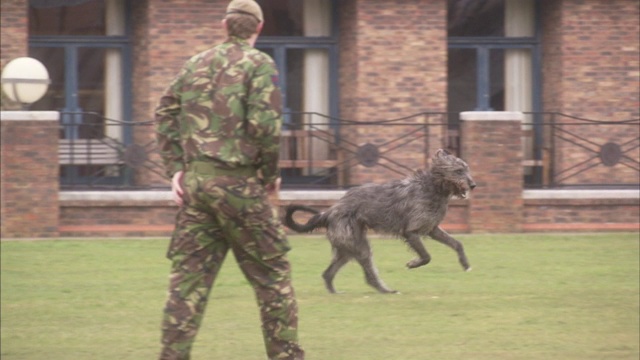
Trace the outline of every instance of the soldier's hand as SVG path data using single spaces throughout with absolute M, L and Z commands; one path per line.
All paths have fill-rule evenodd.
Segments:
M 172 179 L 171 184 L 172 189 L 172 194 L 173 200 L 180 206 L 184 205 L 183 204 L 183 190 L 181 182 L 184 174 L 183 171 L 178 171 L 180 172 L 175 173 Z
M 269 196 L 277 194 L 280 190 L 281 180 L 281 178 L 277 178 L 275 182 L 274 183 L 270 183 L 265 185 L 265 188 Z

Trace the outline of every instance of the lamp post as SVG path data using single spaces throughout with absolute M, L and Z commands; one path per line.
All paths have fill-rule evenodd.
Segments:
M 5 65 L 0 78 L 2 90 L 7 96 L 10 99 L 21 104 L 23 110 L 28 110 L 29 105 L 41 99 L 46 92 L 50 83 L 49 75 L 47 69 L 41 62 L 36 59 L 28 57 L 20 57 L 12 60 Z

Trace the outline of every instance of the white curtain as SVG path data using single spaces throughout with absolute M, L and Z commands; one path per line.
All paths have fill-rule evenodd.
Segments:
M 304 112 L 314 112 L 325 115 L 329 114 L 329 59 L 328 52 L 323 49 L 306 49 L 304 56 L 303 85 L 303 97 L 302 106 Z M 326 0 L 304 0 L 303 7 L 303 16 L 304 36 L 331 36 L 331 2 Z M 328 148 L 327 143 L 316 139 L 312 144 L 313 152 L 313 158 L 316 160 L 328 159 Z M 305 119 L 313 124 L 322 123 L 326 123 L 327 119 L 313 114 L 310 118 Z M 317 128 L 320 126 L 313 126 Z
M 507 49 L 505 52 L 505 111 L 514 111 L 531 112 L 533 108 L 532 101 L 532 54 L 530 50 L 526 49 Z M 505 35 L 508 37 L 533 37 L 535 34 L 535 15 L 534 0 L 505 0 Z M 533 153 L 533 140 L 529 135 L 523 138 L 524 159 L 532 159 Z M 524 122 L 530 124 L 532 121 L 531 115 L 525 113 Z M 531 130 L 533 125 L 523 125 L 523 130 Z
M 104 96 L 105 111 L 104 116 L 108 119 L 123 120 L 122 85 L 122 55 L 120 49 L 106 49 L 105 61 Z M 125 35 L 125 21 L 124 0 L 106 0 L 105 9 L 106 35 L 110 36 Z M 113 126 L 114 123 L 107 120 L 105 132 L 106 136 L 120 140 L 122 139 L 122 126 Z

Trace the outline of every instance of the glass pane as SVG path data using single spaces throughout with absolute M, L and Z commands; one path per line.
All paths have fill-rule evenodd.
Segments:
M 332 0 L 257 0 L 263 9 L 265 24 L 260 36 L 331 36 L 331 12 Z
M 286 54 L 287 82 L 287 95 L 286 108 L 295 112 L 312 112 L 322 114 L 329 114 L 329 61 L 328 50 L 324 49 L 307 48 L 305 49 L 287 49 Z M 303 121 L 320 122 L 327 122 L 323 119 L 302 119 L 293 117 L 292 123 L 299 123 Z
M 465 111 L 473 111 L 477 106 L 477 62 L 475 49 L 449 49 L 448 58 L 448 112 L 455 113 L 459 113 Z M 454 127 L 458 126 L 457 121 L 457 117 L 451 117 L 456 120 L 449 124 Z
M 29 56 L 39 60 L 44 64 L 48 71 L 51 82 L 45 95 L 41 99 L 30 106 L 30 110 L 47 111 L 58 111 L 65 108 L 65 55 L 64 48 L 33 47 L 29 49 Z
M 505 109 L 504 63 L 504 49 L 490 49 L 489 76 L 490 81 L 489 96 L 489 104 L 492 110 L 497 111 L 504 111 Z
M 98 48 L 80 48 L 78 51 L 78 85 L 77 100 L 79 108 L 85 112 L 94 112 L 103 116 L 105 109 L 104 101 L 105 97 L 104 85 L 105 73 L 105 59 L 106 49 Z M 82 121 L 83 125 L 80 129 L 80 138 L 90 138 L 95 139 L 104 137 L 104 132 L 103 119 L 99 116 L 84 116 Z
M 260 36 L 303 36 L 302 19 L 302 1 L 265 0 L 257 0 L 263 10 L 265 25 Z
M 29 0 L 29 31 L 30 35 L 106 35 L 105 15 L 105 0 L 66 1 Z
M 305 112 L 315 112 L 323 114 L 329 114 L 329 53 L 328 49 L 308 48 L 285 49 L 284 69 L 285 73 L 280 75 L 280 84 L 284 97 L 283 111 L 288 112 L 294 112 L 285 119 L 286 123 L 300 124 L 303 120 L 300 115 L 294 113 Z M 261 50 L 268 54 L 278 61 L 273 48 L 258 47 Z
M 271 58 L 275 60 L 275 56 L 274 49 L 272 48 L 267 48 L 261 47 L 258 45 L 257 44 L 256 48 L 261 51 L 269 55 Z
M 448 36 L 453 37 L 488 36 L 504 36 L 505 0 L 448 0 Z
M 286 52 L 287 85 L 287 100 L 285 106 L 288 109 L 295 112 L 303 111 L 302 101 L 303 99 L 303 86 L 304 50 L 302 49 L 288 49 Z M 292 123 L 299 123 L 298 119 L 294 119 Z
M 87 111 L 100 113 L 104 113 L 104 90 L 105 68 L 105 57 L 106 49 L 100 48 L 78 48 L 78 105 L 83 111 Z

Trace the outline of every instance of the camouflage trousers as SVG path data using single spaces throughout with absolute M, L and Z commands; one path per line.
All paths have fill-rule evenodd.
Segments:
M 209 294 L 226 254 L 231 250 L 241 270 L 255 291 L 262 322 L 262 330 L 268 359 L 304 359 L 304 352 L 298 343 L 297 335 L 298 309 L 291 281 L 291 268 L 285 253 L 290 249 L 283 228 L 268 202 L 264 188 L 254 176 L 213 176 L 187 171 L 183 179 L 184 205 L 177 214 L 176 225 L 167 256 L 172 262 L 168 298 L 166 303 L 162 325 L 162 345 L 161 360 L 178 359 L 189 359 L 192 346 L 203 318 Z

